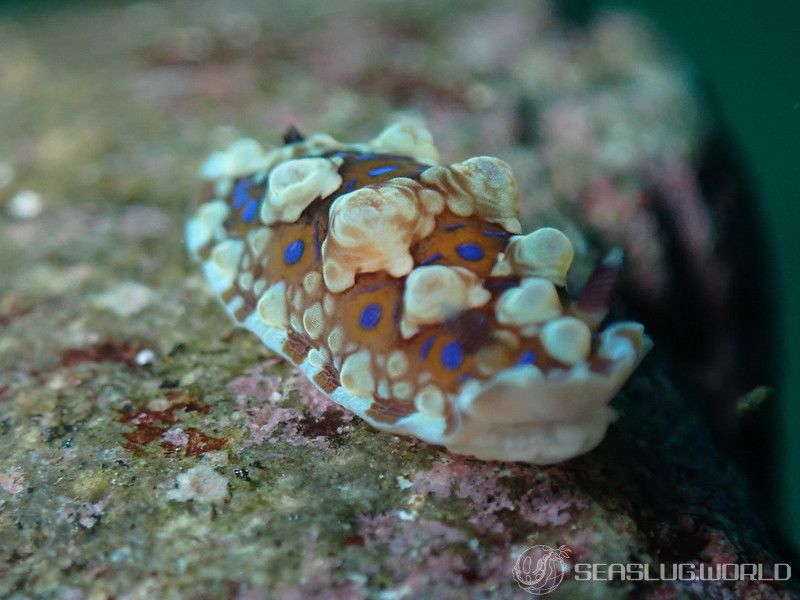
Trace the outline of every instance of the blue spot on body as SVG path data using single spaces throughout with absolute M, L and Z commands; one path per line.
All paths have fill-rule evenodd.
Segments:
M 365 153 L 355 157 L 354 160 L 359 162 L 362 161 L 377 158 L 379 158 L 379 155 L 372 153 Z
M 356 179 L 352 177 L 347 183 L 343 191 L 345 193 L 347 193 L 351 191 L 355 188 L 356 183 Z
M 424 266 L 432 264 L 444 257 L 441 253 L 437 252 L 437 253 L 422 261 L 417 265 L 420 266 Z
M 484 256 L 484 251 L 480 245 L 472 243 L 467 243 L 463 244 L 459 244 L 456 248 L 457 253 L 462 259 L 470 261 L 476 261 L 481 260 Z
M 284 260 L 287 265 L 291 265 L 297 263 L 303 256 L 305 245 L 302 240 L 294 240 L 286 246 L 284 253 Z
M 382 175 L 394 171 L 398 168 L 393 165 L 384 165 L 368 170 L 368 176 L 377 176 Z
M 459 229 L 464 227 L 466 225 L 462 223 L 457 223 L 446 226 L 443 231 L 450 232 L 451 232 Z
M 422 359 L 426 359 L 435 341 L 436 337 L 434 334 L 424 341 L 421 347 L 419 354 Z
M 530 364 L 531 365 L 535 364 L 536 360 L 536 354 L 532 349 L 523 353 L 518 360 L 516 364 L 519 365 L 526 365 Z
M 241 217 L 243 222 L 248 223 L 252 222 L 256 215 L 259 203 L 256 199 L 250 199 L 243 209 Z
M 443 347 L 440 354 L 440 359 L 445 368 L 451 371 L 455 371 L 460 368 L 464 360 L 464 351 L 458 342 L 451 342 Z
M 375 303 L 371 303 L 366 305 L 360 314 L 359 321 L 360 326 L 364 329 L 374 329 L 379 324 L 382 314 L 382 308 L 380 304 Z
M 234 209 L 241 209 L 250 198 L 249 191 L 252 180 L 248 177 L 240 180 L 234 185 L 233 194 L 233 201 L 232 205 Z

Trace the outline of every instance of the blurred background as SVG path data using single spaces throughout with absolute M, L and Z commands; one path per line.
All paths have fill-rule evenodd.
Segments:
M 739 432 L 737 453 L 756 483 L 757 492 L 767 500 L 763 505 L 776 529 L 800 549 L 800 437 L 797 433 L 800 422 L 800 238 L 797 234 L 800 223 L 800 100 L 800 3 L 791 1 L 771 3 L 768 11 L 751 1 L 717 1 L 674 3 L 645 0 L 631 1 L 572 2 L 578 16 L 603 8 L 622 8 L 643 14 L 690 63 L 697 79 L 705 88 L 730 133 L 730 143 L 741 158 L 740 169 L 758 199 L 758 215 L 765 220 L 772 266 L 777 299 L 776 326 L 779 348 L 776 354 L 775 389 L 756 426 Z
M 191 191 L 195 164 L 174 157 L 198 156 L 242 133 L 263 139 L 293 121 L 305 131 L 322 126 L 349 140 L 376 129 L 393 110 L 411 110 L 427 116 L 447 160 L 471 151 L 504 155 L 524 178 L 539 165 L 524 148 L 535 147 L 544 134 L 531 125 L 551 99 L 537 97 L 542 60 L 518 50 L 525 42 L 502 33 L 509 24 L 480 2 L 465 3 L 493 18 L 450 27 L 446 2 L 406 15 L 402 3 L 373 3 L 372 12 L 387 11 L 386 23 L 394 24 L 393 47 L 406 51 L 387 65 L 363 66 L 374 49 L 379 61 L 382 30 L 351 6 L 341 13 L 303 2 L 281 13 L 287 25 L 270 22 L 271 9 L 265 7 L 261 30 L 247 19 L 254 6 L 239 2 L 223 19 L 224 8 L 188 3 L 85 3 L 0 1 L 0 97 L 3 119 L 0 128 L 0 200 L 21 221 L 38 210 L 36 197 L 19 194 L 31 187 L 53 206 L 100 191 L 112 201 L 146 197 L 155 202 L 175 201 L 173 190 Z M 787 1 L 761 5 L 745 1 L 674 2 L 597 0 L 564 0 L 553 5 L 560 18 L 579 29 L 606 11 L 622 9 L 640 15 L 649 26 L 608 19 L 592 33 L 594 42 L 611 53 L 653 48 L 667 66 L 650 81 L 670 102 L 653 110 L 677 145 L 695 135 L 702 141 L 687 151 L 706 180 L 703 192 L 727 201 L 710 207 L 708 217 L 726 225 L 722 254 L 709 251 L 682 275 L 698 289 L 686 294 L 633 293 L 632 311 L 653 317 L 657 342 L 686 352 L 681 370 L 693 362 L 724 381 L 686 381 L 696 391 L 721 448 L 747 472 L 761 509 L 786 547 L 800 548 L 800 245 L 797 233 L 800 223 L 800 3 Z M 713 300 L 714 290 L 701 290 L 704 269 L 710 282 L 727 268 L 728 260 L 736 282 Z M 737 355 L 715 371 L 720 349 L 702 337 L 711 330 L 725 346 L 725 328 Z M 672 320 L 653 313 L 663 299 L 676 304 L 676 318 L 695 318 L 679 332 Z M 690 264 L 691 244 L 674 213 L 676 231 L 663 239 L 676 245 Z M 479 84 L 467 86 L 465 108 L 447 112 L 462 101 L 456 70 L 471 68 Z M 630 47 L 615 47 L 603 34 L 631 34 Z M 156 280 L 180 277 L 180 271 L 153 267 Z M 532 19 L 548 20 L 546 9 L 526 8 Z M 711 247 L 717 243 L 713 228 L 699 234 Z M 438 22 L 448 29 L 436 56 Z M 307 17 L 317 28 L 312 36 L 300 25 Z M 553 110 L 551 125 L 571 114 Z M 275 61 L 270 72 L 260 70 L 266 56 Z M 286 103 L 265 105 L 264 98 L 285 97 Z M 442 79 L 421 80 L 422 72 L 438 74 Z M 481 22 L 495 28 L 483 39 Z M 148 102 L 158 107 L 158 117 L 150 116 Z M 28 45 L 25 30 L 40 36 Z M 309 77 L 295 77 L 297 69 L 308 69 Z M 130 216 L 131 228 L 142 220 L 139 214 Z M 536 190 L 536 176 L 522 183 Z M 147 178 L 135 177 L 132 169 L 143 169 Z M 531 207 L 525 215 L 530 221 L 538 215 Z M 504 113 L 506 97 L 516 103 Z M 505 80 L 496 72 L 508 67 Z M 65 156 L 81 162 L 79 170 Z M 612 75 L 603 85 L 616 86 Z

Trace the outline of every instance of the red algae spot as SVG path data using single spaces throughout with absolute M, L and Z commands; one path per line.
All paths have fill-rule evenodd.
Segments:
M 365 543 L 364 537 L 360 535 L 352 535 L 348 537 L 343 542 L 345 546 L 354 547 L 364 547 Z
M 132 425 L 135 429 L 122 434 L 128 442 L 123 447 L 134 452 L 139 452 L 148 444 L 163 437 L 170 430 L 169 426 L 178 422 L 181 413 L 192 412 L 207 414 L 211 408 L 204 402 L 182 390 L 174 390 L 167 393 L 166 397 L 171 404 L 166 408 L 161 410 L 145 408 L 138 411 L 127 411 L 120 414 L 118 421 Z M 192 427 L 181 431 L 186 435 L 185 443 L 178 444 L 173 437 L 162 441 L 161 446 L 166 450 L 174 451 L 182 447 L 186 456 L 195 456 L 222 448 L 227 442 L 226 438 L 216 438 L 208 435 L 196 428 Z
M 152 426 L 156 423 L 171 424 L 176 422 L 176 418 L 174 414 L 174 410 L 171 408 L 166 410 L 155 410 L 147 409 L 134 413 L 124 413 L 119 416 L 119 421 L 125 423 L 129 422 L 140 428 Z
M 104 340 L 93 345 L 85 347 L 68 348 L 62 351 L 60 361 L 62 366 L 72 366 L 87 362 L 121 362 L 132 368 L 137 368 L 136 357 L 144 346 L 134 342 L 120 342 L 112 340 Z
M 347 427 L 347 423 L 342 419 L 340 414 L 332 411 L 327 411 L 320 416 L 321 417 L 304 419 L 298 423 L 298 432 L 303 436 L 313 438 L 321 436 L 327 438 L 340 434 Z
M 228 441 L 224 438 L 215 438 L 207 435 L 201 431 L 195 428 L 190 428 L 185 431 L 189 435 L 189 439 L 185 447 L 185 456 L 195 456 L 203 454 L 207 452 L 221 449 Z
M 137 425 L 137 428 L 133 431 L 124 433 L 123 437 L 133 444 L 138 445 L 145 445 L 160 437 L 167 429 L 162 427 L 158 427 L 149 425 Z

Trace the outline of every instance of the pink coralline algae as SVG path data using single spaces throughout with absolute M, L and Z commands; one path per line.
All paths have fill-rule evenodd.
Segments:
M 250 435 L 246 445 L 256 445 L 266 442 L 284 442 L 297 447 L 310 447 L 325 450 L 330 446 L 329 434 L 347 432 L 352 416 L 327 398 L 303 377 L 295 373 L 285 378 L 263 375 L 263 365 L 248 370 L 246 374 L 231 381 L 227 386 L 236 396 L 240 412 L 245 416 Z M 278 406 L 290 390 L 296 390 L 306 411 L 293 407 Z
M 439 586 L 447 588 L 462 585 L 470 570 L 466 557 L 472 552 L 468 549 L 466 535 L 458 528 L 441 522 L 429 520 L 403 519 L 397 510 L 389 513 L 360 517 L 358 531 L 364 547 L 371 551 L 386 550 L 390 555 L 395 573 L 404 573 L 404 579 L 396 581 L 397 589 L 407 589 L 409 593 L 425 591 L 429 592 Z
M 58 513 L 58 520 L 73 523 L 84 529 L 91 529 L 97 525 L 103 516 L 108 500 L 103 499 L 93 503 L 80 503 L 74 500 L 66 498 L 62 498 L 62 503 Z
M 228 389 L 234 393 L 238 397 L 249 397 L 259 402 L 277 403 L 282 397 L 280 390 L 281 388 L 282 378 L 276 375 L 264 376 L 262 366 L 257 366 L 248 370 L 245 374 L 234 379 L 228 383 Z
M 512 500 L 508 488 L 499 480 L 495 470 L 489 466 L 471 461 L 458 460 L 445 464 L 438 464 L 426 471 L 420 471 L 415 476 L 412 489 L 424 493 L 430 493 L 444 499 L 452 494 L 460 498 L 468 500 L 483 513 L 495 513 L 501 510 L 515 510 L 515 504 Z
M 282 586 L 272 592 L 265 591 L 246 594 L 237 594 L 235 600 L 265 600 L 272 598 L 279 600 L 304 600 L 308 598 L 323 600 L 360 600 L 368 597 L 362 577 L 355 573 L 342 577 L 337 567 L 341 566 L 336 559 L 320 555 L 318 551 L 318 542 L 319 532 L 315 527 L 303 534 L 301 540 L 303 551 L 301 572 L 296 584 Z
M 520 514 L 528 521 L 540 526 L 562 526 L 568 523 L 572 518 L 574 513 L 589 507 L 585 499 L 580 498 L 568 492 L 557 493 L 552 491 L 544 492 L 540 490 L 529 490 L 521 499 L 519 505 Z
M 0 473 L 0 488 L 12 495 L 20 493 L 24 490 L 24 483 L 25 481 L 23 471 L 19 467 L 15 467 L 4 473 Z
M 168 444 L 177 448 L 184 447 L 189 441 L 189 436 L 181 427 L 174 427 L 162 434 L 162 439 Z
M 430 552 L 436 551 L 431 545 L 441 546 L 466 541 L 466 536 L 460 529 L 435 521 L 408 519 L 401 518 L 400 513 L 392 512 L 359 518 L 359 532 L 366 547 L 373 548 L 382 544 L 392 544 L 391 552 L 397 555 L 407 554 L 411 550 Z M 398 536 L 398 529 L 403 533 Z
M 305 377 L 296 372 L 294 379 L 290 383 L 291 387 L 298 392 L 304 405 L 308 409 L 312 419 L 319 420 L 325 417 L 329 417 L 337 419 L 341 422 L 343 426 L 352 421 L 355 416 L 331 400 L 312 383 Z
M 514 512 L 527 521 L 541 527 L 566 525 L 577 513 L 589 507 L 587 502 L 570 491 L 571 482 L 565 479 L 557 489 L 552 482 L 564 479 L 555 468 L 551 468 L 547 477 L 536 477 L 529 483 L 530 487 L 519 497 L 511 491 L 498 472 L 485 464 L 467 460 L 455 460 L 448 463 L 435 464 L 431 469 L 418 472 L 414 479 L 412 489 L 417 492 L 428 493 L 440 498 L 456 497 L 467 501 L 473 513 L 471 523 L 480 531 L 504 535 L 508 533 L 500 515 Z

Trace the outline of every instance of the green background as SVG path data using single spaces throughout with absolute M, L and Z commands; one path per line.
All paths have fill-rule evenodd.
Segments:
M 800 367 L 800 202 L 800 1 L 773 2 L 701 0 L 687 2 L 600 0 L 592 3 L 576 3 L 577 9 L 622 7 L 635 10 L 649 18 L 663 35 L 697 70 L 698 77 L 709 85 L 748 169 L 747 174 L 760 201 L 760 208 L 772 240 L 777 286 L 781 364 L 779 385 L 769 401 L 776 404 L 768 410 L 777 439 L 777 465 L 763 465 L 763 469 L 775 472 L 775 488 L 769 494 L 777 498 L 778 512 L 769 516 L 784 537 L 800 549 Z

